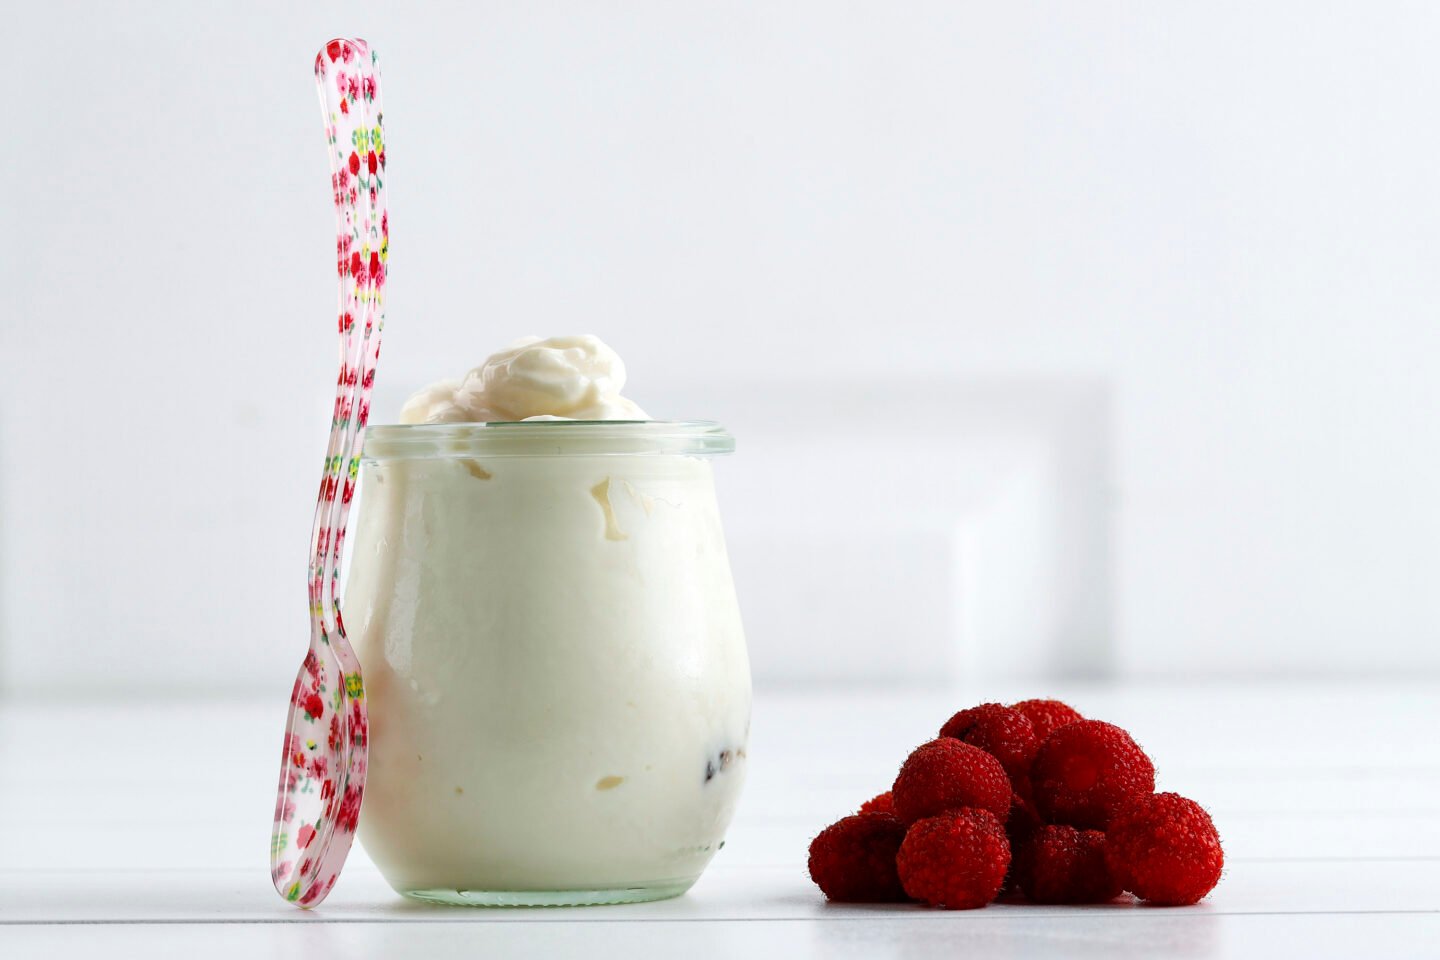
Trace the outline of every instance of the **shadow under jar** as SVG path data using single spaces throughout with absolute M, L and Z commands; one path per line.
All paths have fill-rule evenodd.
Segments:
M 708 459 L 733 450 L 733 439 L 717 424 L 702 422 L 538 421 L 371 427 L 365 443 L 363 487 L 343 612 L 363 668 L 370 715 L 370 764 L 360 826 L 361 841 L 391 886 L 406 896 L 461 905 L 551 905 L 632 902 L 678 896 L 692 885 L 721 845 L 743 785 L 751 701 L 748 659 Z

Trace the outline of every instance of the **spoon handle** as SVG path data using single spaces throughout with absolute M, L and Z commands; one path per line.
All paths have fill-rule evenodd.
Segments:
M 334 40 L 316 58 L 316 75 L 330 150 L 333 188 L 337 217 L 338 326 L 341 338 L 341 361 L 332 424 L 312 534 L 310 581 L 312 626 L 326 634 L 344 634 L 338 599 L 338 582 L 348 515 L 354 492 L 384 321 L 384 285 L 388 259 L 388 216 L 383 185 L 385 158 L 378 61 L 363 40 Z

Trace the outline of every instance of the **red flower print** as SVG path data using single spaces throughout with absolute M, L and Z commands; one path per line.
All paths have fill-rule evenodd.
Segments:
M 347 78 L 346 94 L 351 101 L 359 98 L 359 82 L 357 76 L 352 75 Z
M 342 503 L 347 505 L 351 503 L 353 496 L 355 487 L 354 482 L 350 480 L 346 480 L 343 488 L 342 497 Z
M 343 114 L 348 114 L 349 111 L 348 106 L 348 101 L 342 99 L 339 104 L 340 110 Z
M 373 77 L 365 76 L 362 81 L 362 89 L 364 97 L 367 101 L 374 99 L 376 92 L 376 86 Z
M 293 868 L 293 863 L 290 861 L 282 861 L 277 864 L 272 872 L 274 879 L 278 881 L 287 878 Z
M 298 903 L 307 906 L 316 902 L 327 892 L 323 884 L 316 884 L 309 889 L 299 898 Z M 304 868 L 302 868 L 302 874 L 309 872 Z
M 378 159 L 376 154 L 374 151 L 370 151 L 367 155 L 366 162 L 369 173 L 373 175 L 377 172 L 378 166 Z
M 324 708 L 323 700 L 317 693 L 311 692 L 303 700 L 302 706 L 306 714 L 312 719 L 317 719 L 323 716 Z
M 327 800 L 334 796 L 335 790 L 335 783 L 333 779 L 327 779 L 322 782 L 321 793 L 321 800 Z
M 354 58 L 354 49 L 348 44 L 342 44 L 341 49 L 341 55 L 344 62 L 348 63 Z
M 334 750 L 338 749 L 340 741 L 339 732 L 339 714 L 334 714 L 331 718 L 327 743 L 330 749 Z
M 375 278 L 379 283 L 378 276 L 381 270 L 381 265 L 378 252 L 371 251 L 368 266 L 370 275 Z
M 368 419 L 370 410 L 370 406 L 368 402 L 362 402 L 360 409 L 358 420 L 359 426 L 363 428 L 368 424 Z
M 349 266 L 350 272 L 352 276 L 358 276 L 361 272 L 363 268 L 360 253 L 357 251 L 351 254 Z
M 350 174 L 348 169 L 341 169 L 337 176 L 337 190 L 344 190 L 348 188 Z
M 297 834 L 297 844 L 300 849 L 305 849 L 313 842 L 316 832 L 315 828 L 311 825 L 305 823 L 299 830 Z
M 386 239 L 388 239 L 388 211 L 382 212 L 381 227 L 382 236 Z M 380 155 L 382 166 L 383 166 L 384 151 L 381 151 Z
M 341 56 L 343 45 L 338 39 L 329 42 L 326 46 L 326 52 L 332 62 Z M 346 60 L 350 59 L 346 50 Z
M 361 802 L 361 792 L 358 786 L 351 784 L 345 788 L 344 795 L 337 814 L 336 821 L 337 828 L 347 832 L 352 832 L 357 828 Z
M 368 735 L 367 723 L 364 716 L 359 701 L 352 702 L 353 712 L 351 723 L 353 741 L 356 745 L 363 746 L 367 745 Z
M 349 170 L 352 175 L 358 175 L 360 168 L 360 159 L 357 153 L 352 151 L 349 158 L 348 163 Z

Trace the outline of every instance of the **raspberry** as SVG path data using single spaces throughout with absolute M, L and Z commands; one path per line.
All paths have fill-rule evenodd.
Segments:
M 1112 820 L 1107 835 L 1107 857 L 1112 870 L 1123 887 L 1142 899 L 1158 905 L 1187 905 L 1196 903 L 1212 890 L 1221 877 L 1224 858 L 1218 834 L 1210 817 L 1197 803 L 1174 793 L 1162 793 L 1135 800 L 1120 810 Z
M 890 791 L 886 791 L 863 803 L 858 810 L 859 814 L 876 813 L 894 814 L 894 808 L 892 795 Z
M 1010 782 L 998 760 L 982 749 L 952 738 L 942 737 L 918 747 L 903 764 L 891 791 L 896 814 L 906 825 L 952 808 L 975 807 L 987 810 L 998 819 L 1006 817 L 1010 808 L 1012 791 Z
M 1061 701 L 1049 699 L 1032 699 L 1013 704 L 1011 708 L 1026 716 L 1031 721 L 1036 735 L 1041 743 L 1055 730 L 1070 723 L 1083 719 L 1081 714 Z
M 988 703 L 956 713 L 940 730 L 941 737 L 952 737 L 981 748 L 996 757 L 1011 777 L 1023 776 L 1028 772 L 1040 745 L 1032 722 L 1022 713 L 997 703 Z
M 1004 833 L 995 817 L 987 810 L 965 808 L 918 820 L 906 834 L 897 856 L 898 873 L 905 893 L 925 903 L 950 909 L 971 909 L 986 906 L 998 893 L 1010 863 L 1010 848 Z
M 1082 720 L 1067 725 L 1052 733 L 1038 752 L 1031 774 L 1037 808 L 1048 821 L 1084 828 L 1104 829 L 1119 808 L 1133 798 L 1150 794 L 1154 788 L 1154 767 L 1147 755 L 1124 730 L 1114 725 L 1094 720 Z
M 1106 834 L 1095 830 L 1078 830 L 1070 826 L 1052 825 L 1039 828 L 1016 853 L 1011 877 L 1027 897 L 1036 903 L 1096 903 L 1110 900 L 1122 893 L 1122 885 L 1113 875 L 1106 858 Z
M 895 902 L 907 899 L 897 876 L 896 855 L 906 832 L 905 826 L 894 816 L 876 813 L 846 817 L 824 829 L 811 843 L 808 863 L 810 876 L 829 900 L 855 902 Z

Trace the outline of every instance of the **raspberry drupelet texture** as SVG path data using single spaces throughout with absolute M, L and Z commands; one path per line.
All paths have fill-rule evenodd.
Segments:
M 1032 767 L 1031 776 L 1037 809 L 1046 821 L 1084 828 L 1105 829 L 1113 815 L 1129 800 L 1151 794 L 1154 789 L 1154 765 L 1146 754 L 1124 730 L 1112 724 L 1094 720 L 1080 720 L 1057 729 L 1043 744 Z
M 982 749 L 953 738 L 943 737 L 919 746 L 903 764 L 891 791 L 896 815 L 907 825 L 953 808 L 972 807 L 988 810 L 1000 823 L 1007 817 L 1011 805 L 1012 785 L 999 761 Z
M 1011 708 L 1026 716 L 1031 722 L 1038 740 L 1042 743 L 1055 730 L 1070 723 L 1083 719 L 1080 713 L 1061 701 L 1049 699 L 1032 699 L 1013 704 Z
M 1032 722 L 1021 712 L 997 703 L 988 703 L 957 712 L 940 730 L 941 737 L 953 737 L 985 750 L 996 757 L 1009 775 L 1013 778 L 1028 774 L 1041 741 L 1036 735 Z
M 972 909 L 982 907 L 996 898 L 1011 862 L 1009 844 L 998 820 L 986 809 L 962 808 L 917 821 L 908 831 L 897 855 L 897 868 L 905 894 L 924 903 L 949 909 Z
M 1105 902 L 1119 895 L 1123 888 L 1112 872 L 1106 857 L 1106 834 L 1095 830 L 1083 830 L 1061 825 L 1050 825 L 1038 828 L 1015 852 L 1011 878 L 1028 899 L 1038 903 L 1072 904 Z
M 858 810 L 859 814 L 876 813 L 894 814 L 894 806 L 891 791 L 885 791 L 862 804 Z
M 1187 905 L 1196 903 L 1216 887 L 1223 870 L 1223 852 L 1216 828 L 1207 812 L 1195 802 L 1174 793 L 1161 793 L 1133 800 L 1115 815 L 1107 833 L 1107 857 L 1112 870 L 1123 887 L 1142 899 L 1157 905 Z
M 888 814 L 873 813 L 846 817 L 824 829 L 810 844 L 808 865 L 810 876 L 829 900 L 844 902 L 899 902 L 907 899 L 896 872 L 896 856 L 907 830 L 898 819 Z

